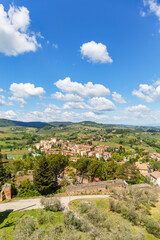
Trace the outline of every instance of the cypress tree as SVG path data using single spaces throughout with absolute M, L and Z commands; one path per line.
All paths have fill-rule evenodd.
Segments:
M 53 180 L 54 178 L 53 174 L 49 166 L 48 162 L 45 157 L 41 157 L 36 163 L 34 173 L 34 177 L 33 181 L 35 186 L 39 193 L 43 194 L 41 195 L 46 195 L 52 193 L 55 185 Z

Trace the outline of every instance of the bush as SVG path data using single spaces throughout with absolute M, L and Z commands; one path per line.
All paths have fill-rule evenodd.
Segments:
M 130 221 L 135 225 L 137 225 L 139 220 L 139 216 L 134 207 L 132 208 L 130 208 L 127 215 L 128 220 Z
M 78 204 L 78 209 L 81 214 L 87 213 L 89 210 L 91 206 L 91 203 L 87 201 L 83 201 Z
M 160 238 L 160 225 L 157 220 L 153 219 L 149 217 L 148 216 L 145 220 L 145 222 L 144 222 L 147 232 L 153 234 L 155 237 Z
M 41 205 L 44 206 L 45 209 L 51 211 L 57 212 L 62 210 L 62 208 L 60 200 L 57 198 L 52 197 L 46 198 L 48 197 L 43 197 L 40 201 Z
M 20 183 L 18 195 L 20 197 L 28 197 L 37 196 L 41 195 L 39 193 L 35 188 L 34 184 L 29 181 L 29 179 L 26 179 L 24 180 Z
M 19 219 L 19 220 L 16 225 L 14 235 L 14 239 L 17 240 L 30 240 L 31 238 L 32 233 L 35 231 L 35 223 L 34 219 L 30 216 L 26 215 Z
M 77 230 L 84 232 L 86 232 L 90 231 L 90 227 L 87 221 L 85 220 L 87 219 L 80 218 L 78 215 L 77 217 L 73 211 L 68 211 L 64 213 L 63 221 L 64 221 L 65 226 L 70 228 L 70 226 L 72 226 Z
M 94 225 L 101 226 L 103 225 L 106 218 L 106 214 L 101 213 L 98 209 L 95 204 L 85 201 L 84 201 L 80 203 L 79 203 L 78 207 L 79 211 L 81 214 L 85 214 L 85 218 L 86 216 L 90 222 Z
M 36 229 L 38 230 L 34 231 L 35 232 L 31 235 L 30 240 L 44 240 L 45 232 L 45 230 L 43 229 Z
M 37 215 L 37 221 L 39 225 L 43 225 L 45 223 L 53 223 L 55 218 L 54 214 L 53 213 L 49 213 L 43 210 L 40 210 Z
M 114 200 L 110 199 L 109 200 L 109 207 L 110 211 L 115 212 L 116 210 L 116 204 Z

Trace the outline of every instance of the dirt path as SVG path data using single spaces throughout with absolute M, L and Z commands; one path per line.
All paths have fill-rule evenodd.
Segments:
M 0 212 L 7 211 L 15 211 L 28 210 L 42 208 L 41 204 L 40 203 L 40 198 L 36 199 L 29 199 L 17 200 L 6 203 L 4 203 L 0 204 Z M 78 199 L 86 199 L 103 198 L 107 198 L 110 196 L 108 195 L 83 195 L 79 196 L 73 196 L 61 197 L 59 198 L 64 209 L 68 208 L 68 205 L 70 201 Z

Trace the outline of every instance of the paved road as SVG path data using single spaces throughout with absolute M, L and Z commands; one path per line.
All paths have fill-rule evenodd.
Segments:
M 0 212 L 7 211 L 15 211 L 28 210 L 42 208 L 41 204 L 40 203 L 40 198 L 36 199 L 29 199 L 17 200 L 6 203 L 1 203 L 0 206 Z M 84 195 L 80 196 L 73 196 L 61 197 L 59 198 L 64 209 L 68 208 L 68 205 L 70 201 L 78 199 L 85 199 L 102 198 L 107 198 L 110 196 L 108 195 Z

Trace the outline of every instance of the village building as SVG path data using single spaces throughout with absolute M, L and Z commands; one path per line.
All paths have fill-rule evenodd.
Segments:
M 156 184 L 160 186 L 160 172 L 159 171 L 155 171 L 151 173 L 150 175 L 151 183 L 152 181 L 155 185 Z

